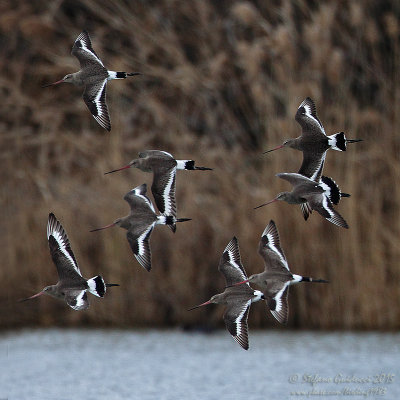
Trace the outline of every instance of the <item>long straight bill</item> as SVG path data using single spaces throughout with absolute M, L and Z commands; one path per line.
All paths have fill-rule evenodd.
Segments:
M 125 166 L 121 168 L 117 169 L 104 173 L 104 174 L 108 174 L 112 173 L 126 169 L 130 168 L 131 166 L 132 165 L 129 165 Z
M 113 223 L 108 225 L 107 225 L 103 227 L 97 228 L 89 231 L 89 232 L 93 232 L 105 229 L 112 227 L 116 225 L 117 224 Z
M 190 311 L 205 305 L 211 304 L 211 302 L 209 301 L 206 302 L 196 306 L 189 309 L 187 310 Z
M 245 280 L 234 284 L 231 286 L 235 286 L 247 283 L 249 282 L 249 279 L 247 279 Z
M 262 153 L 263 154 L 264 154 L 280 149 L 284 147 L 284 145 L 281 145 L 277 147 L 270 150 L 268 150 Z
M 37 297 L 42 295 L 45 293 L 42 291 L 34 295 L 27 298 L 26 298 L 19 300 L 19 302 L 23 302 Z
M 62 78 L 61 80 L 57 81 L 56 82 L 43 85 L 42 88 L 44 88 L 55 85 L 65 82 L 64 81 Z
M 257 209 L 272 203 L 278 200 L 276 198 L 268 202 L 254 208 L 255 209 Z

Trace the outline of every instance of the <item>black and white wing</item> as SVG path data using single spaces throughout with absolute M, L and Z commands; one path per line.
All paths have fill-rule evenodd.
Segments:
M 82 277 L 80 270 L 75 258 L 73 251 L 72 251 L 68 237 L 64 229 L 53 213 L 50 212 L 47 225 L 47 237 L 49 245 L 51 257 L 57 269 L 60 280 L 67 279 L 77 279 L 78 277 Z
M 223 317 L 226 327 L 229 332 L 233 337 L 239 344 L 243 349 L 248 350 L 249 346 L 248 335 L 248 325 L 247 321 L 250 307 L 251 303 L 251 299 L 246 302 L 240 303 L 236 302 L 232 303 L 228 303 L 227 308 L 225 312 Z
M 280 245 L 280 240 L 278 231 L 276 225 L 272 219 L 267 226 L 262 234 L 259 244 L 259 254 L 263 257 L 265 264 L 265 270 L 286 268 L 284 269 L 290 270 L 284 253 Z
M 133 252 L 137 260 L 147 271 L 151 271 L 151 262 L 150 237 L 154 227 L 154 224 L 149 226 L 142 230 L 133 228 L 127 232 L 127 238 Z
M 142 209 L 141 210 L 144 215 L 147 209 L 150 214 L 155 212 L 154 206 L 146 194 L 147 190 L 147 184 L 143 184 L 136 187 L 130 191 L 124 196 L 124 200 L 127 201 L 132 210 Z
M 85 310 L 89 308 L 89 303 L 86 290 L 70 290 L 66 292 L 65 296 L 65 300 L 69 306 L 75 310 Z
M 327 195 L 322 194 L 319 196 L 311 196 L 308 201 L 313 209 L 319 213 L 330 222 L 340 227 L 347 228 L 349 227 L 347 223 L 344 219 L 333 207 L 332 203 L 329 199 Z
M 92 46 L 91 42 L 90 37 L 87 31 L 83 31 L 77 38 L 74 43 L 71 54 L 77 57 L 79 61 L 82 69 L 90 64 L 100 64 L 103 68 L 104 66 L 102 62 L 95 52 Z
M 108 108 L 106 102 L 106 95 L 107 79 L 105 79 L 100 81 L 93 84 L 86 84 L 83 94 L 83 99 L 89 110 L 95 119 L 102 127 L 108 131 L 112 130 L 111 129 L 111 125 L 109 113 Z
M 326 156 L 326 151 L 319 153 L 314 153 L 303 151 L 303 161 L 298 173 L 316 182 L 319 182 L 322 173 L 325 160 Z
M 153 181 L 151 189 L 157 206 L 161 214 L 168 216 L 176 217 L 177 210 L 176 203 L 176 168 L 175 166 L 167 169 L 163 168 L 158 168 L 153 170 L 154 174 Z
M 307 136 L 323 135 L 326 136 L 324 128 L 322 124 L 317 115 L 316 108 L 314 101 L 308 96 L 300 105 L 297 110 L 295 118 L 298 123 L 303 127 L 303 132 L 302 135 Z M 308 129 L 304 129 L 305 127 Z
M 241 261 L 238 242 L 237 238 L 233 237 L 226 247 L 221 257 L 218 268 L 220 272 L 224 275 L 226 281 L 226 285 L 229 286 L 243 281 L 247 279 L 247 276 Z
M 267 298 L 267 303 L 273 316 L 282 324 L 286 324 L 288 320 L 288 316 L 289 310 L 288 300 L 289 282 L 285 282 L 287 283 L 283 286 L 281 290 L 277 292 L 274 296 Z

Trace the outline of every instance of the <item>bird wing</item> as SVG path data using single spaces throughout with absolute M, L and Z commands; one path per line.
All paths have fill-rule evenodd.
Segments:
M 322 124 L 317 115 L 315 103 L 311 98 L 307 97 L 300 105 L 297 110 L 295 118 L 297 122 L 299 122 L 302 127 L 305 123 L 309 129 L 302 129 L 302 136 L 313 136 L 317 135 L 319 136 L 323 135 L 326 136 L 324 128 Z
M 276 293 L 273 297 L 268 297 L 266 300 L 272 314 L 281 324 L 286 324 L 288 320 L 288 316 L 289 308 L 288 301 L 289 281 L 282 288 L 281 290 Z
M 304 176 L 297 173 L 279 173 L 275 175 L 286 180 L 291 183 L 294 187 L 293 192 L 298 197 L 308 200 L 309 197 L 323 193 L 324 189 L 316 182 Z
M 303 184 L 315 186 L 316 182 L 309 178 L 305 176 L 298 173 L 279 173 L 275 175 L 282 179 L 286 180 L 294 186 L 296 186 L 300 184 Z
M 89 307 L 89 303 L 87 295 L 86 290 L 70 290 L 66 292 L 65 296 L 65 300 L 69 306 L 75 310 L 85 310 Z
M 153 169 L 154 176 L 152 185 L 151 189 L 154 197 L 155 202 L 160 212 L 164 215 L 170 215 L 176 217 L 177 210 L 176 205 L 176 199 L 175 195 L 176 189 L 176 166 L 167 169 L 161 168 Z
M 319 213 L 330 222 L 336 225 L 344 228 L 348 228 L 348 224 L 344 219 L 333 207 L 332 203 L 329 199 L 324 193 L 319 196 L 311 196 L 308 201 L 312 208 Z
M 49 245 L 51 257 L 57 269 L 60 280 L 67 279 L 72 279 L 79 280 L 79 277 L 83 279 L 78 265 L 73 252 L 67 235 L 64 229 L 53 213 L 50 212 L 47 225 L 47 237 Z
M 273 220 L 271 220 L 265 229 L 261 237 L 259 244 L 259 254 L 263 257 L 265 265 L 265 271 L 268 271 L 272 269 L 276 270 L 280 270 L 285 269 L 289 271 L 289 267 L 284 253 L 280 245 L 279 233 Z
M 133 252 L 137 260 L 147 271 L 151 271 L 151 253 L 149 240 L 154 227 L 154 222 L 151 226 L 147 226 L 142 230 L 136 229 L 132 229 L 127 232 L 127 238 Z
M 219 264 L 218 269 L 224 276 L 226 281 L 226 285 L 229 286 L 247 279 L 247 276 L 241 261 L 237 237 L 233 237 L 226 247 L 221 257 Z
M 83 99 L 89 110 L 95 119 L 102 127 L 108 131 L 112 130 L 111 129 L 111 125 L 110 118 L 106 101 L 106 96 L 107 78 L 100 81 L 92 84 L 86 84 L 83 94 Z
M 172 155 L 169 153 L 164 151 L 158 150 L 146 150 L 139 152 L 139 158 L 156 157 L 166 159 L 174 159 Z
M 326 156 L 326 151 L 322 153 L 312 153 L 305 151 L 303 153 L 303 161 L 298 173 L 316 182 L 319 182 L 322 173 L 325 160 Z
M 223 317 L 226 327 L 229 332 L 233 337 L 240 345 L 240 346 L 246 350 L 249 348 L 248 337 L 248 325 L 247 321 L 250 307 L 252 301 L 250 300 L 240 303 L 236 302 L 228 302 L 226 310 Z
M 102 62 L 95 52 L 92 46 L 91 42 L 90 37 L 87 31 L 83 31 L 76 39 L 72 48 L 71 54 L 77 57 L 80 63 L 81 69 L 91 64 L 100 64 L 103 68 L 104 66 Z
M 136 187 L 130 191 L 124 196 L 124 200 L 127 201 L 131 208 L 131 211 L 135 210 L 139 210 L 142 212 L 146 210 L 150 213 L 155 213 L 154 207 L 152 203 L 146 194 L 147 190 L 147 184 L 143 184 Z

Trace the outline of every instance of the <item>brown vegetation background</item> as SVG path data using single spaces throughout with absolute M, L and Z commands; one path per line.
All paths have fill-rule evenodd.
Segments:
M 274 219 L 280 232 L 282 245 L 293 273 L 331 280 L 330 285 L 304 284 L 291 288 L 289 326 L 310 329 L 398 329 L 400 325 L 399 129 L 400 71 L 399 22 L 400 6 L 397 0 L 333 1 L 280 0 L 240 1 L 185 0 L 135 1 L 101 0 L 32 2 L 12 0 L 0 2 L 0 88 L 2 99 L 0 110 L 1 212 L 0 238 L 1 258 L 0 327 L 5 328 L 25 326 L 101 326 L 124 327 L 222 325 L 222 306 L 187 312 L 188 308 L 223 290 L 224 282 L 216 267 L 223 250 L 234 234 L 239 238 L 242 260 L 248 274 L 262 271 L 263 263 L 257 252 L 259 237 L 270 219 Z M 274 176 L 279 172 L 297 172 L 303 155 L 289 148 L 263 156 L 261 152 L 300 134 L 300 128 L 293 118 L 299 104 L 307 96 L 312 97 L 328 134 L 344 130 L 349 138 L 361 138 L 365 141 L 349 146 L 346 153 L 329 151 L 324 173 L 332 177 L 351 198 L 343 200 L 337 208 L 350 225 L 349 231 L 337 227 L 315 214 L 305 223 L 298 207 L 279 202 L 256 211 L 252 209 L 290 186 Z M 104 172 L 125 165 L 143 149 L 163 149 L 182 159 L 195 159 L 198 165 L 215 168 L 210 172 L 179 171 L 177 179 L 178 216 L 194 219 L 179 226 L 175 235 L 166 227 L 157 227 L 152 235 L 153 271 L 147 272 L 135 261 L 123 230 L 118 228 L 89 234 L 89 230 L 109 223 L 129 212 L 122 195 L 143 182 L 151 184 L 152 176 L 135 169 L 104 176 Z M 15 301 L 58 281 L 45 238 L 48 213 L 53 211 L 65 227 L 84 276 L 89 277 L 101 273 L 108 282 L 119 282 L 122 287 L 110 289 L 103 300 L 91 296 L 91 308 L 86 312 L 75 312 L 61 302 L 45 297 L 21 304 Z M 140 71 L 145 75 L 109 84 L 107 97 L 113 126 L 109 134 L 93 120 L 81 98 L 82 89 L 67 84 L 44 89 L 40 86 L 79 69 L 77 60 L 69 54 L 74 40 L 83 29 L 89 30 L 95 50 L 110 70 Z M 263 303 L 252 305 L 250 327 L 278 326 Z

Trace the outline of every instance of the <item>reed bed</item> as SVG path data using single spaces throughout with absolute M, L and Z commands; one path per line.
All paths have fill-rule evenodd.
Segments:
M 0 89 L 3 99 L 0 111 L 1 243 L 3 265 L 0 274 L 5 289 L 0 292 L 0 327 L 45 326 L 102 326 L 125 327 L 222 325 L 220 306 L 192 312 L 185 311 L 223 289 L 224 281 L 216 269 L 221 253 L 234 234 L 238 237 L 243 261 L 248 274 L 262 271 L 263 263 L 257 252 L 259 237 L 271 218 L 276 222 L 290 267 L 295 273 L 331 280 L 330 285 L 299 285 L 291 290 L 289 327 L 313 329 L 398 329 L 400 320 L 399 293 L 400 224 L 399 103 L 399 27 L 400 7 L 396 0 L 379 1 L 260 1 L 162 0 L 157 2 L 104 0 L 30 2 L 4 1 L 0 7 Z M 252 209 L 290 186 L 274 176 L 279 172 L 297 172 L 302 159 L 301 153 L 287 148 L 264 156 L 261 152 L 300 134 L 300 128 L 293 118 L 299 104 L 307 96 L 312 97 L 328 134 L 343 130 L 349 138 L 361 138 L 365 141 L 349 146 L 347 153 L 329 152 L 323 173 L 334 178 L 344 192 L 352 193 L 336 207 L 350 225 L 350 230 L 339 229 L 315 214 L 305 223 L 298 207 L 279 203 L 257 210 Z M 175 236 L 165 227 L 157 227 L 152 235 L 153 269 L 149 274 L 134 259 L 122 229 L 90 233 L 90 229 L 104 225 L 129 212 L 123 197 L 128 190 L 145 182 L 151 184 L 152 175 L 134 169 L 104 176 L 104 172 L 127 164 L 141 149 L 163 149 L 182 159 L 193 158 L 200 165 L 215 168 L 209 172 L 179 172 L 177 179 L 178 214 L 194 220 L 179 225 Z M 47 213 L 54 212 L 67 231 L 80 267 L 86 277 L 101 273 L 107 281 L 121 283 L 121 288 L 111 288 L 104 299 L 92 298 L 89 312 L 76 312 L 49 297 L 26 303 L 16 303 L 17 299 L 28 296 L 57 281 L 46 238 Z M 108 85 L 108 102 L 112 124 L 111 134 L 101 129 L 90 115 L 81 98 L 81 89 L 68 85 L 44 89 L 40 87 L 78 69 L 78 62 L 69 53 L 74 40 L 83 29 L 89 30 L 95 50 L 109 69 L 141 72 L 145 75 Z M 250 315 L 250 327 L 278 327 L 264 305 L 255 304 Z

